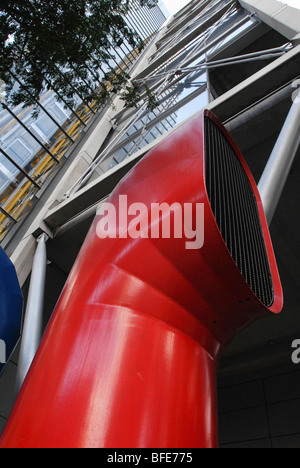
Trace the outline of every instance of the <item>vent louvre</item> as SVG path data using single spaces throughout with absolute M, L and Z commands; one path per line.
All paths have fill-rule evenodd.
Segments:
M 217 125 L 207 117 L 205 121 L 206 163 L 206 182 L 209 199 L 218 226 L 226 244 L 235 262 L 247 283 L 263 304 L 270 308 L 274 302 L 274 290 L 271 272 L 262 230 L 256 199 L 249 180 L 245 171 L 233 148 Z

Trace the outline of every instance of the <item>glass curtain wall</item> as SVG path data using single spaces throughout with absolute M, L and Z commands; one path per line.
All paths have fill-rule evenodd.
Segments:
M 231 56 L 231 51 L 236 49 L 235 45 L 244 43 L 244 38 L 250 37 L 254 29 L 260 27 L 261 21 L 254 15 L 245 10 L 232 0 L 207 0 L 201 2 L 193 1 L 177 14 L 169 24 L 163 37 L 156 42 L 156 51 L 149 59 L 148 66 L 133 79 L 133 84 L 141 92 L 141 99 L 136 109 L 125 109 L 115 117 L 115 130 L 109 141 L 101 148 L 93 165 L 77 182 L 67 194 L 69 196 L 88 183 L 97 167 L 111 169 L 164 134 L 208 105 L 215 97 L 212 92 L 210 80 L 210 71 L 217 71 L 222 77 L 222 68 L 255 61 L 263 67 L 265 62 L 261 59 L 272 61 L 284 54 L 290 49 L 291 43 L 271 50 L 261 50 L 245 55 L 240 55 L 236 52 Z M 147 109 L 147 94 L 146 89 L 151 92 L 155 98 L 157 105 L 155 109 Z
M 125 109 L 115 117 L 116 130 L 107 145 L 100 150 L 97 158 L 91 169 L 85 173 L 67 195 L 78 190 L 88 182 L 97 166 L 108 160 L 108 170 L 112 168 L 149 144 L 206 106 L 212 98 L 209 91 L 208 64 L 221 49 L 225 49 L 230 43 L 238 40 L 240 35 L 253 28 L 260 22 L 238 5 L 235 1 L 213 0 L 199 3 L 194 1 L 178 14 L 168 26 L 168 31 L 160 41 L 156 43 L 156 52 L 150 57 L 148 67 L 135 77 L 133 82 L 141 93 L 141 100 L 136 109 Z M 147 94 L 146 89 L 150 90 L 157 102 L 156 109 L 148 110 L 146 100 Z
M 84 129 L 90 121 L 101 109 L 96 102 L 87 104 L 76 90 L 75 101 L 75 106 L 71 107 L 57 89 L 43 92 L 37 105 L 39 109 L 39 115 L 35 120 L 32 116 L 33 109 L 20 106 L 12 109 L 4 103 L 0 108 L 0 241 L 4 238 L 12 226 L 24 218 L 36 202 L 36 195 L 46 181 L 50 179 L 62 165 L 71 146 L 82 134 Z M 120 47 L 107 50 L 108 57 L 106 65 L 97 71 L 96 75 L 89 70 L 87 82 L 92 91 L 101 89 L 103 81 L 109 90 L 110 83 L 104 81 L 104 75 L 108 72 L 115 74 L 125 70 L 129 73 L 139 55 L 126 41 Z M 152 9 L 140 6 L 137 0 L 131 0 L 131 10 L 126 19 L 128 26 L 136 31 L 140 36 L 145 45 L 149 43 L 158 29 L 162 26 L 166 19 L 158 6 Z M 15 87 L 22 87 L 26 89 L 21 81 L 15 80 Z

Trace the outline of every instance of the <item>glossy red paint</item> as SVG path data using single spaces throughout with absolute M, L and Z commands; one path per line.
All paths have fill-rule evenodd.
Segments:
M 218 446 L 217 433 L 216 371 L 224 349 L 238 332 L 256 319 L 279 313 L 283 304 L 282 292 L 269 232 L 256 186 L 247 166 L 228 134 L 223 130 L 234 146 L 250 179 L 258 203 L 275 289 L 275 301 L 270 309 L 266 308 L 249 288 L 233 260 L 222 238 L 212 212 L 205 187 L 204 166 L 204 113 L 180 128 L 148 154 L 115 189 L 109 201 L 118 207 L 118 195 L 128 195 L 128 203 L 143 202 L 150 208 L 151 203 L 205 203 L 205 242 L 202 250 L 185 250 L 185 239 L 99 239 L 96 234 L 97 218 L 92 226 L 60 299 L 1 440 L 0 447 L 91 447 L 124 448 L 139 447 L 164 448 L 214 447 Z

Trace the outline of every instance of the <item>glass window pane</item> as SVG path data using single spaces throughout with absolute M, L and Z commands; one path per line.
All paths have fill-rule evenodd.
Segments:
M 15 223 L 9 218 L 4 214 L 1 211 L 0 214 L 0 242 L 3 240 L 8 233 L 11 228 Z

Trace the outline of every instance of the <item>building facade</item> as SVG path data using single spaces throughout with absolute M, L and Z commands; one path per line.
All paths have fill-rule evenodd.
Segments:
M 2 241 L 13 226 L 22 220 L 34 205 L 39 192 L 47 181 L 48 182 L 68 157 L 67 153 L 74 142 L 80 139 L 86 128 L 99 110 L 97 103 L 88 103 L 83 100 L 80 92 L 75 87 L 74 104 L 70 105 L 58 90 L 52 89 L 43 92 L 37 106 L 39 112 L 37 117 L 33 117 L 34 107 L 23 107 L 22 104 L 13 109 L 7 106 L 0 108 L 0 190 L 1 198 L 0 237 Z M 142 6 L 135 0 L 131 2 L 131 8 L 125 19 L 128 27 L 135 31 L 146 46 L 166 20 L 165 16 L 158 6 L 150 9 Z M 107 61 L 97 72 L 97 76 L 93 76 L 92 72 L 88 69 L 88 80 L 93 80 L 96 92 L 101 82 L 105 82 L 105 74 L 112 72 L 117 74 L 122 71 L 130 71 L 138 57 L 138 53 L 132 48 L 126 39 L 120 47 L 112 47 L 107 52 Z M 17 78 L 13 89 L 20 88 L 27 89 Z M 3 90 L 3 97 L 5 102 L 5 84 Z
M 7 198 L 2 201 L 2 214 L 8 222 L 2 244 L 14 263 L 26 299 L 37 238 L 44 233 L 47 237 L 47 276 L 45 296 L 44 325 L 46 326 L 101 201 L 105 200 L 120 181 L 145 155 L 175 129 L 204 109 L 212 110 L 226 126 L 236 141 L 258 183 L 299 88 L 300 34 L 300 10 L 288 7 L 275 0 L 257 2 L 253 0 L 194 0 L 162 26 L 163 16 L 156 10 L 152 10 L 153 28 L 143 33 L 149 42 L 143 54 L 130 64 L 131 82 L 141 90 L 142 98 L 137 109 L 126 108 L 120 96 L 115 96 L 112 103 L 100 110 L 86 109 L 79 116 L 92 115 L 85 127 L 80 129 L 80 137 L 68 145 L 63 166 L 56 166 L 50 178 L 40 188 L 34 187 L 34 200 L 25 194 L 21 201 L 29 206 L 18 219 L 14 211 L 6 209 Z M 299 299 L 300 267 L 298 208 L 299 204 L 299 158 L 296 158 L 271 226 L 271 232 L 285 294 L 285 309 L 279 317 L 264 320 L 251 326 L 237 337 L 227 351 L 219 370 L 219 418 L 221 447 L 300 447 L 300 371 L 292 359 L 292 343 L 300 337 Z M 18 165 L 25 173 L 33 152 L 49 150 L 54 129 L 48 120 L 28 123 L 24 115 L 24 123 L 45 147 L 35 148 L 36 139 L 30 134 L 31 144 L 11 126 L 10 116 L 1 116 L 4 126 L 0 138 L 3 157 L 8 155 L 14 162 L 19 155 Z M 17 351 L 0 382 L 0 421 L 4 428 L 14 400 L 12 390 L 18 363 Z M 61 125 L 71 125 L 70 115 L 49 96 L 44 95 L 44 104 L 54 112 Z M 9 165 L 0 159 L 3 183 L 19 176 L 16 164 Z M 147 90 L 151 90 L 157 102 L 152 111 L 146 106 Z M 30 188 L 38 181 L 29 173 Z M 151 18 L 144 12 L 145 22 Z M 16 136 L 11 140 L 9 129 Z M 11 197 L 14 187 L 6 197 Z

